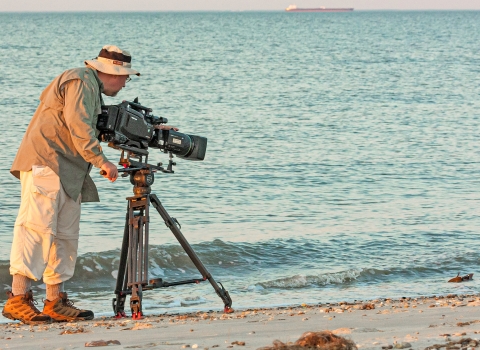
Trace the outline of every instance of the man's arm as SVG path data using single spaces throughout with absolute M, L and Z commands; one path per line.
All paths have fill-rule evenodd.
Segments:
M 76 79 L 68 82 L 63 86 L 64 102 L 64 118 L 72 140 L 76 150 L 86 161 L 105 171 L 104 177 L 113 182 L 118 176 L 118 172 L 116 166 L 112 163 L 108 161 L 101 148 L 100 143 L 96 136 L 95 131 L 96 125 L 93 125 L 96 118 L 95 104 L 96 96 L 94 90 L 80 79 Z

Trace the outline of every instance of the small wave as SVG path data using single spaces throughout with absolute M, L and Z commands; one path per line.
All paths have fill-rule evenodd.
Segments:
M 210 242 L 204 242 L 191 245 L 205 266 L 212 272 L 218 272 L 236 276 L 245 276 L 260 270 L 282 266 L 302 266 L 297 261 L 310 261 L 309 257 L 322 245 L 310 241 L 308 245 L 301 239 L 273 240 L 253 243 L 227 242 L 217 239 Z M 117 277 L 120 252 L 120 249 L 98 252 L 90 252 L 78 257 L 74 276 L 72 281 L 88 281 L 89 285 L 93 287 L 100 285 L 112 285 Z M 164 277 L 184 275 L 198 275 L 198 271 L 181 246 L 173 245 L 151 245 L 149 251 L 149 271 L 152 277 Z M 11 284 L 11 278 L 9 274 L 9 262 L 0 260 L 0 283 Z
M 296 275 L 260 283 L 258 284 L 264 288 L 279 288 L 283 289 L 300 288 L 304 288 L 314 286 L 319 286 L 343 284 L 357 279 L 362 273 L 363 269 L 354 269 L 341 272 L 317 275 Z
M 202 297 L 196 296 L 198 297 L 188 297 L 181 300 L 181 306 L 187 306 L 198 305 L 202 304 L 206 302 L 206 299 Z

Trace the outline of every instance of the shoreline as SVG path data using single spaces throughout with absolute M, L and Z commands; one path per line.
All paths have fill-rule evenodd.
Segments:
M 89 321 L 30 326 L 16 322 L 0 325 L 0 349 L 74 349 L 85 348 L 87 343 L 107 346 L 112 349 L 142 348 L 147 349 L 179 349 L 183 348 L 214 349 L 240 348 L 251 349 L 272 346 L 274 339 L 288 344 L 294 342 L 305 332 L 330 330 L 335 334 L 351 340 L 361 349 L 409 348 L 413 349 L 440 348 L 450 342 L 457 342 L 465 338 L 480 339 L 480 295 L 463 295 L 451 294 L 446 296 L 391 299 L 379 299 L 367 301 L 328 303 L 314 305 L 236 310 L 231 314 L 224 314 L 220 311 L 151 315 L 147 315 L 141 320 L 133 320 L 129 317 L 122 319 L 102 316 Z M 472 339 L 468 348 L 476 348 L 479 343 Z M 106 343 L 93 343 L 101 340 Z

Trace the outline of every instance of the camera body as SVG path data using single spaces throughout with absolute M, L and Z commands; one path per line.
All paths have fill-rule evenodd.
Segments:
M 170 152 L 181 158 L 191 160 L 202 160 L 205 158 L 207 143 L 207 138 L 195 135 L 185 134 L 172 130 L 158 130 L 154 126 L 169 122 L 166 118 L 158 117 L 154 116 L 151 109 L 141 105 L 137 102 L 123 101 L 122 104 L 102 106 L 102 113 L 98 115 L 97 123 L 96 127 L 99 132 L 98 139 L 116 145 L 122 145 L 144 150 L 150 147 L 157 148 L 166 152 Z

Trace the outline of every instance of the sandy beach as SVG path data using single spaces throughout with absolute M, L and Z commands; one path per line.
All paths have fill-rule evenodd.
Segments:
M 477 347 L 480 330 L 480 297 L 475 295 L 449 295 L 445 297 L 435 297 L 375 300 L 352 303 L 343 302 L 335 304 L 303 305 L 283 308 L 238 310 L 231 314 L 219 312 L 200 312 L 193 314 L 147 315 L 142 320 L 122 319 L 103 317 L 83 322 L 31 326 L 19 323 L 8 323 L 0 326 L 0 349 L 76 349 L 94 346 L 103 346 L 112 349 L 220 349 L 233 348 L 256 349 L 272 345 L 275 339 L 285 343 L 294 343 L 304 332 L 329 330 L 336 334 L 351 340 L 361 349 L 409 348 L 414 349 L 471 349 Z

